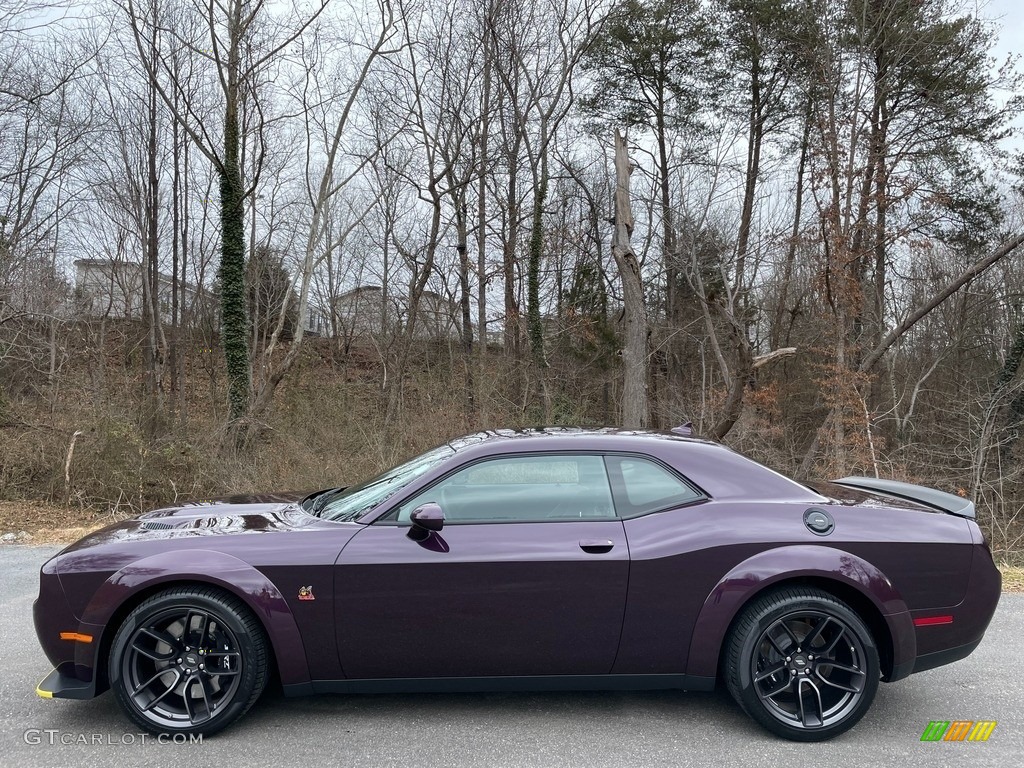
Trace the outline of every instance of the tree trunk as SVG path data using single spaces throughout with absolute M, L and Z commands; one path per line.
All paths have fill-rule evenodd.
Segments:
M 538 185 L 535 191 L 528 260 L 528 332 L 534 364 L 543 371 L 547 366 L 544 345 L 543 325 L 539 294 L 540 288 L 540 266 L 543 248 L 543 209 L 548 189 L 547 157 L 541 157 Z
M 745 284 L 746 263 L 752 226 L 753 210 L 756 194 L 757 177 L 759 173 L 764 123 L 759 64 L 755 56 L 750 72 L 751 80 L 751 100 L 748 131 L 748 148 L 743 201 L 737 243 L 735 276 L 737 297 L 742 295 Z
M 474 336 L 472 324 L 469 271 L 470 267 L 468 248 L 468 210 L 465 187 L 461 187 L 454 196 L 457 230 L 457 248 L 459 256 L 460 306 L 461 318 L 462 363 L 465 375 L 465 402 L 467 421 L 471 429 L 475 418 L 475 390 L 473 364 L 473 346 Z
M 666 319 L 671 326 L 677 320 L 680 312 L 678 292 L 679 282 L 679 271 L 678 256 L 675 245 L 675 233 L 670 191 L 670 169 L 667 145 L 667 133 L 664 103 L 659 92 L 656 126 L 657 135 L 660 208 L 662 223 L 663 255 L 666 277 Z
M 516 300 L 516 272 L 515 267 L 519 217 L 517 174 L 519 141 L 518 136 L 509 157 L 507 215 L 503 248 L 504 306 L 505 313 L 504 346 L 506 355 L 517 355 L 519 346 L 519 306 Z
M 536 372 L 540 388 L 542 411 L 541 423 L 550 424 L 552 419 L 552 400 L 548 382 L 547 370 L 549 366 L 545 350 L 543 322 L 540 304 L 540 267 L 543 248 L 543 210 L 548 191 L 548 172 L 546 151 L 542 149 L 538 182 L 535 192 L 528 259 L 528 330 L 533 366 Z M 545 130 L 542 126 L 542 148 L 546 143 Z
M 477 275 L 478 309 L 477 326 L 478 340 L 477 349 L 480 367 L 479 380 L 483 380 L 485 363 L 487 355 L 487 317 L 486 313 L 487 269 L 486 249 L 487 241 L 487 210 L 486 205 L 490 122 L 492 70 L 491 51 L 490 46 L 485 46 L 484 55 L 482 106 L 481 115 L 478 193 L 477 204 Z
M 158 130 L 157 95 L 155 83 L 151 77 L 147 97 L 147 129 L 146 168 L 147 184 L 143 200 L 143 210 L 145 217 L 145 267 L 143 271 L 145 288 L 143 292 L 146 340 L 145 345 L 147 398 L 144 421 L 145 431 L 151 436 L 155 436 L 160 428 L 159 423 L 162 410 L 162 382 L 163 352 L 160 345 L 159 248 L 159 177 L 157 169 L 157 137 Z M 157 48 L 156 9 L 154 4 L 154 27 L 151 32 L 150 45 L 154 55 Z
M 180 276 L 179 291 L 183 299 L 188 294 L 184 292 L 188 282 L 188 257 L 190 244 L 189 237 L 189 219 L 190 215 L 189 196 L 190 189 L 189 176 L 189 138 L 186 132 L 182 139 L 182 166 L 184 170 L 182 176 L 180 230 L 180 261 L 179 268 Z M 187 417 L 187 399 L 185 389 L 186 372 L 184 354 L 180 354 L 175 368 L 172 373 L 177 382 L 178 414 L 180 424 L 184 427 Z M 195 318 L 194 307 L 182 301 L 179 305 L 179 335 L 176 344 L 180 344 L 181 328 L 189 329 L 191 321 Z M 186 338 L 193 338 L 190 331 L 186 333 Z M 175 127 L 179 126 L 176 120 Z M 195 293 L 192 298 L 196 299 Z
M 239 158 L 240 139 L 239 124 L 239 41 L 234 38 L 235 31 L 232 27 L 228 58 L 227 87 L 225 95 L 224 142 L 223 164 L 219 173 L 221 230 L 221 260 L 218 273 L 221 293 L 221 328 L 228 383 L 229 418 L 232 422 L 248 415 L 251 392 L 251 376 L 245 282 L 245 242 L 243 196 Z
M 801 143 L 800 159 L 798 164 L 794 206 L 794 219 L 787 250 L 783 274 L 779 289 L 776 307 L 770 333 L 770 347 L 774 349 L 788 339 L 789 332 L 783 340 L 782 326 L 784 321 L 790 283 L 796 258 L 797 246 L 800 234 L 804 192 L 805 173 L 809 150 L 809 140 L 812 116 L 811 105 L 808 101 Z
M 180 301 L 183 281 L 179 275 L 180 219 L 180 188 L 181 184 L 180 163 L 180 137 L 178 125 L 176 121 L 172 126 L 172 190 L 171 211 L 172 219 L 171 228 L 172 232 L 171 307 L 170 318 L 171 328 L 168 349 L 168 364 L 170 371 L 170 390 L 172 401 L 171 410 L 175 405 L 173 401 L 178 393 L 178 349 Z
M 615 135 L 615 222 L 612 241 L 612 251 L 620 276 L 623 288 L 625 343 L 622 353 L 624 372 L 622 412 L 622 427 L 639 429 L 646 428 L 649 422 L 647 370 L 647 345 L 648 321 L 639 263 L 630 243 L 634 223 L 630 204 L 630 180 L 631 168 L 624 139 L 616 128 Z

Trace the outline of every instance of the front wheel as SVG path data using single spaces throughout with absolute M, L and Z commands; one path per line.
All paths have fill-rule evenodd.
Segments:
M 219 731 L 243 715 L 255 702 L 264 688 L 267 675 L 267 646 L 261 626 L 241 601 L 214 589 L 185 587 L 168 590 L 145 600 L 130 613 L 115 635 L 108 663 L 110 685 L 122 709 L 141 727 L 155 733 L 209 734 Z
M 724 674 L 729 691 L 748 715 L 775 734 L 796 741 L 823 741 L 848 730 L 866 713 L 876 693 L 880 675 L 878 652 L 873 636 L 860 617 L 850 607 L 827 592 L 811 588 L 788 588 L 771 593 L 754 601 L 742 612 L 728 639 Z

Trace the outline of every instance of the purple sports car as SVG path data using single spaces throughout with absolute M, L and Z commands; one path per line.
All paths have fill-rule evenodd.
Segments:
M 109 526 L 69 547 L 43 565 L 34 615 L 39 641 L 56 668 L 36 689 L 44 697 L 88 699 L 111 687 L 123 710 L 141 727 L 160 733 L 213 733 L 244 715 L 273 677 L 289 696 L 325 692 L 642 689 L 708 690 L 721 680 L 748 715 L 779 736 L 806 741 L 827 739 L 849 729 L 867 712 L 881 680 L 892 681 L 966 657 L 980 642 L 1000 596 L 1000 577 L 967 499 L 903 482 L 851 477 L 810 489 L 715 443 L 689 438 L 684 428 L 669 433 L 560 429 L 482 432 L 452 441 L 360 485 L 299 496 L 279 495 L 187 504 Z

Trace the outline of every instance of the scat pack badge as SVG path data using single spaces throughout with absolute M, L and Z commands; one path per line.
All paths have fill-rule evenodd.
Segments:
M 298 593 L 298 600 L 303 601 L 309 601 L 316 600 L 312 590 L 312 585 L 308 586 L 300 586 Z

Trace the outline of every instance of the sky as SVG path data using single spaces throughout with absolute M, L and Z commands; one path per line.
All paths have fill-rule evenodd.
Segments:
M 1000 30 L 998 43 L 993 49 L 992 53 L 1000 64 L 1004 62 L 1009 54 L 1021 57 L 1017 67 L 1019 71 L 1024 70 L 1024 0 L 989 0 L 986 5 L 985 0 L 979 0 L 979 15 L 983 18 L 993 19 L 998 22 Z M 1007 146 L 1013 151 L 1024 151 L 1024 115 L 1016 120 L 1014 124 L 1018 130 L 1017 135 L 1007 140 Z
M 1019 0 L 990 0 L 989 5 L 981 7 L 980 12 L 983 17 L 989 17 L 998 20 L 1001 26 L 1000 40 L 997 51 L 1004 59 L 1007 53 L 1024 54 L 1024 4 Z

